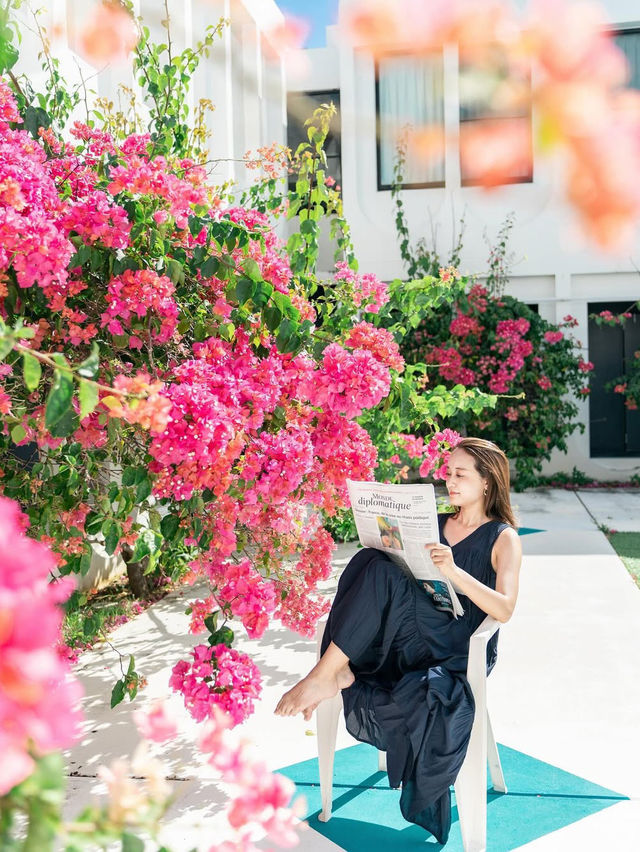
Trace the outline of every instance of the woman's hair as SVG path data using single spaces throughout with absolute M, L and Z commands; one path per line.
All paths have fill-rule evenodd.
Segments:
M 487 492 L 485 496 L 485 512 L 488 517 L 497 519 L 509 524 L 517 529 L 517 522 L 510 501 L 510 473 L 508 459 L 502 450 L 494 443 L 486 439 L 471 437 L 465 437 L 456 445 L 455 449 L 462 449 L 473 457 L 476 471 L 487 480 Z

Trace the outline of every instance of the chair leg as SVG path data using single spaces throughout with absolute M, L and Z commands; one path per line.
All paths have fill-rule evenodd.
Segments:
M 454 785 L 464 852 L 486 852 L 487 790 L 487 722 L 486 699 L 486 676 L 480 677 L 479 673 L 484 662 L 480 654 L 484 655 L 484 648 L 477 648 L 472 645 L 470 651 L 469 677 L 476 702 L 476 710 L 466 757 Z
M 338 721 L 342 707 L 342 697 L 340 691 L 336 696 L 320 703 L 316 711 L 317 721 L 318 756 L 322 811 L 318 818 L 325 823 L 331 818 L 333 773 Z
M 487 743 L 489 770 L 493 788 L 496 792 L 507 793 L 507 789 L 495 738 L 493 732 L 489 714 L 487 709 Z

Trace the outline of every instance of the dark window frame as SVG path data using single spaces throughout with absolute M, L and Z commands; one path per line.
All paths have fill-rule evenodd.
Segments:
M 302 95 L 310 97 L 323 96 L 337 96 L 337 114 L 340 120 L 340 132 L 333 136 L 337 143 L 338 153 L 327 158 L 327 165 L 329 166 L 330 160 L 338 159 L 340 166 L 340 184 L 341 186 L 343 177 L 342 168 L 342 147 L 341 143 L 342 137 L 342 125 L 340 108 L 341 106 L 341 90 L 333 88 L 332 89 L 306 90 L 294 91 L 288 92 L 288 96 Z M 290 174 L 288 183 L 289 187 L 295 186 L 295 181 L 290 180 L 295 177 Z M 326 100 L 335 102 L 335 98 L 329 97 Z M 289 124 L 288 119 L 289 114 L 287 110 L 287 128 Z M 292 155 L 296 152 L 292 150 Z
M 459 103 L 458 114 L 458 138 L 460 138 L 463 125 L 468 125 L 476 121 L 480 122 L 523 119 L 527 120 L 531 147 L 531 159 L 530 170 L 526 175 L 504 178 L 499 185 L 501 186 L 530 183 L 534 183 L 534 157 L 533 134 L 533 118 L 531 105 L 527 110 L 522 112 L 512 111 L 505 111 L 500 113 L 463 117 L 463 105 Z M 460 171 L 460 179 L 461 187 L 481 186 L 483 181 L 463 177 L 460 145 L 458 145 L 458 159 Z M 459 62 L 458 67 L 458 84 L 460 79 L 461 67 Z M 531 73 L 527 75 L 529 86 L 531 85 Z
M 393 184 L 383 184 L 381 181 L 381 159 L 380 128 L 381 124 L 380 115 L 379 65 L 379 58 L 376 58 L 374 65 L 375 87 L 375 116 L 376 120 L 375 124 L 376 152 L 376 184 L 378 192 L 387 191 L 391 191 Z M 446 184 L 445 180 L 441 181 L 402 183 L 402 189 L 420 189 L 445 188 Z M 406 51 L 397 50 L 384 52 L 384 57 L 403 56 L 411 56 Z M 444 74 L 443 76 L 443 86 L 444 84 Z M 445 132 L 443 123 L 443 133 Z
M 602 412 L 594 412 L 593 397 L 589 395 L 588 418 L 590 426 L 589 449 L 589 457 L 593 459 L 612 458 L 640 458 L 640 449 L 634 450 L 627 449 L 628 444 L 633 444 L 633 437 L 630 441 L 630 428 L 629 417 L 637 418 L 638 413 L 627 410 L 621 397 L 608 390 L 607 395 L 612 397 L 608 404 L 614 404 L 618 409 L 617 413 L 621 420 L 623 430 L 621 443 L 623 447 L 619 451 L 613 450 L 600 451 L 594 448 L 594 437 L 591 431 L 591 424 L 598 421 L 593 414 Z M 598 313 L 602 310 L 610 310 L 615 314 L 619 313 L 626 309 L 638 316 L 640 312 L 635 303 L 628 300 L 617 299 L 606 301 L 589 301 L 587 305 L 589 315 L 593 313 Z M 598 370 L 597 360 L 591 335 L 591 320 L 589 320 L 588 357 L 596 363 L 595 376 Z M 614 334 L 617 330 L 622 336 L 623 353 L 626 344 L 624 338 L 625 331 L 623 327 L 616 326 L 611 329 Z M 620 433 L 613 436 L 620 440 Z M 621 372 L 624 372 L 624 362 L 621 366 Z
M 607 30 L 607 31 L 613 40 L 616 36 L 625 35 L 640 34 L 640 23 L 626 27 L 624 26 L 621 27 L 614 25 Z M 634 91 L 640 91 L 640 88 L 631 87 Z

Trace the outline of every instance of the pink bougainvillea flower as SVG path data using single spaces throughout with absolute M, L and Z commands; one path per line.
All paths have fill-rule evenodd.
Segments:
M 489 121 L 465 122 L 460 129 L 460 153 L 462 174 L 466 181 L 472 182 L 487 188 L 492 188 L 511 181 L 516 176 L 526 176 L 531 173 L 533 160 L 532 141 L 532 132 L 528 119 L 513 118 L 493 122 Z
M 174 738 L 177 734 L 178 730 L 177 722 L 169 712 L 165 701 L 159 700 L 154 702 L 147 710 L 137 710 L 134 714 L 134 720 L 141 735 L 146 739 L 161 743 Z
M 310 23 L 305 19 L 286 14 L 282 21 L 265 30 L 264 44 L 268 54 L 273 58 L 281 58 L 285 60 L 288 73 L 296 77 L 304 77 L 309 67 L 309 60 L 302 49 L 310 30 Z
M 62 611 L 59 605 L 71 592 L 69 581 L 50 583 L 49 579 L 55 568 L 55 559 L 46 546 L 24 535 L 29 521 L 13 501 L 0 496 L 0 797 L 29 775 L 34 766 L 33 758 L 70 745 L 78 735 L 81 719 L 78 703 L 81 696 L 80 686 L 70 673 L 69 666 L 55 650 L 60 636 Z
M 169 683 L 172 688 L 183 695 L 186 707 L 197 722 L 210 718 L 216 706 L 228 713 L 236 725 L 245 720 L 253 711 L 253 702 L 261 693 L 261 674 L 249 656 L 232 648 L 221 644 L 214 646 L 196 645 L 192 651 L 193 663 L 180 660 L 174 665 Z
M 200 749 L 209 756 L 208 761 L 233 788 L 226 816 L 231 826 L 238 831 L 238 836 L 211 847 L 210 852 L 253 852 L 254 847 L 250 846 L 251 839 L 266 835 L 281 847 L 292 847 L 298 843 L 298 830 L 306 828 L 305 824 L 300 822 L 307 806 L 303 796 L 290 803 L 296 786 L 284 776 L 270 772 L 265 764 L 257 759 L 247 740 L 238 740 L 231 729 L 233 725 L 232 719 L 218 708 L 214 706 L 209 720 L 205 723 L 200 740 Z
M 94 65 L 125 62 L 137 44 L 138 38 L 135 23 L 130 13 L 116 0 L 105 0 L 91 10 L 77 37 L 78 51 L 84 59 Z

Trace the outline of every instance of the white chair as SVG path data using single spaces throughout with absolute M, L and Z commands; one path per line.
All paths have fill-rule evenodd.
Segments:
M 486 852 L 487 793 L 487 760 L 494 791 L 505 793 L 507 790 L 487 708 L 486 693 L 486 655 L 487 643 L 500 626 L 499 622 L 488 615 L 471 637 L 468 662 L 467 676 L 476 704 L 475 715 L 466 756 L 454 785 L 460 825 L 465 852 Z M 322 808 L 319 820 L 326 822 L 331 818 L 332 802 L 333 771 L 338 721 L 343 706 L 340 692 L 333 698 L 321 703 L 317 709 L 317 727 L 319 768 Z M 317 649 L 319 658 L 326 621 L 322 620 L 317 627 Z M 380 771 L 386 771 L 386 752 L 378 752 L 378 766 Z

